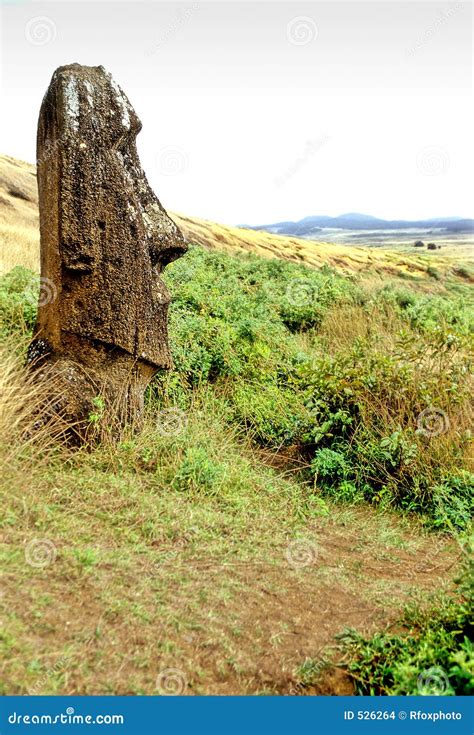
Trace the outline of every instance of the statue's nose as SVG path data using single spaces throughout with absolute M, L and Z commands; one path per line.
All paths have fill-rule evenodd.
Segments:
M 151 260 L 153 265 L 158 267 L 160 270 L 168 264 L 186 252 L 187 248 L 183 235 L 177 226 L 164 209 L 154 193 L 152 193 L 152 198 L 144 209 L 144 220 L 147 233 Z

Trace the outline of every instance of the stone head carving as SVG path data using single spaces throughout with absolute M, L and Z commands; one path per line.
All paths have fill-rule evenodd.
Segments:
M 75 64 L 60 68 L 55 72 L 42 104 L 39 121 L 37 147 L 42 249 L 42 273 L 57 285 L 58 299 L 40 308 L 39 325 L 45 337 L 55 349 L 61 345 L 61 331 L 121 348 L 135 358 L 157 367 L 168 367 L 170 363 L 167 339 L 167 314 L 169 294 L 159 275 L 165 265 L 185 252 L 184 238 L 151 189 L 141 167 L 136 148 L 136 137 L 141 128 L 141 123 L 125 94 L 103 67 L 86 67 Z
M 181 232 L 162 207 L 149 185 L 138 158 L 135 139 L 142 126 L 126 95 L 103 67 L 90 67 L 74 64 L 56 69 L 43 101 L 38 124 L 37 159 L 41 239 L 41 276 L 54 284 L 54 298 L 40 300 L 35 336 L 29 355 L 54 363 L 82 365 L 108 383 L 111 394 L 117 393 L 127 374 L 134 373 L 141 393 L 155 370 L 171 366 L 167 334 L 167 313 L 170 296 L 159 274 L 167 264 L 187 250 Z

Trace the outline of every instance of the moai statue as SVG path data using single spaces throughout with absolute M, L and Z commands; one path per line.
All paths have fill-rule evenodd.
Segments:
M 100 396 L 121 425 L 130 422 L 141 424 L 145 388 L 158 369 L 171 367 L 167 330 L 167 313 L 170 296 L 160 276 L 164 267 L 186 251 L 183 235 L 167 214 L 150 187 L 140 164 L 135 139 L 141 128 L 141 123 L 125 94 L 104 68 L 73 64 L 56 69 L 42 104 L 38 124 L 37 156 L 41 243 L 41 291 L 37 323 L 28 359 L 41 374 L 57 377 L 60 388 L 55 408 L 77 425 L 80 437 Z

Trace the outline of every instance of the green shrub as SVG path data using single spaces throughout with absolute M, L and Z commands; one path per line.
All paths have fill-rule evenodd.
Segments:
M 433 486 L 430 511 L 433 518 L 433 526 L 441 528 L 449 528 L 455 530 L 460 530 L 468 527 L 472 518 L 472 511 L 474 507 L 474 473 L 461 470 L 456 473 L 442 478 L 441 482 Z
M 195 492 L 213 495 L 217 493 L 222 482 L 225 471 L 223 465 L 217 463 L 210 458 L 205 447 L 201 446 L 192 446 L 185 449 L 184 456 L 180 465 L 177 470 L 172 482 L 172 486 L 174 490 L 186 492 Z
M 474 334 L 474 298 L 471 291 L 464 290 L 461 295 L 448 294 L 444 295 L 430 294 L 421 294 L 389 285 L 383 288 L 377 296 L 381 301 L 395 306 L 409 323 L 412 328 L 421 333 L 448 332 L 459 337 Z M 433 277 L 439 280 L 439 273 L 429 265 L 428 272 Z
M 345 457 L 341 452 L 337 452 L 327 448 L 317 450 L 311 464 L 311 468 L 317 478 L 322 478 L 328 485 L 332 485 L 347 477 L 348 471 L 348 465 Z
M 400 623 L 407 632 L 397 633 L 378 633 L 368 639 L 354 630 L 347 630 L 339 636 L 350 662 L 346 665 L 359 695 L 472 695 L 474 691 L 474 647 L 472 642 L 473 596 L 474 571 L 472 557 L 466 554 L 462 576 L 458 581 L 457 596 L 426 610 L 420 610 L 414 606 L 408 607 Z
M 310 425 L 311 415 L 304 405 L 300 397 L 291 390 L 280 387 L 276 384 L 258 386 L 239 381 L 229 389 L 228 398 L 229 408 L 234 420 L 244 427 L 252 436 L 254 440 L 261 445 L 277 447 L 296 444 L 300 444 Z
M 33 330 L 36 318 L 40 282 L 38 277 L 26 268 L 18 266 L 7 274 L 0 277 L 0 338 L 4 338 L 11 334 L 18 333 L 23 333 Z

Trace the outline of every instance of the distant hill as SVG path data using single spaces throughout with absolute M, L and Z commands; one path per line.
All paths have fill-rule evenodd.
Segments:
M 418 220 L 385 220 L 369 215 L 354 213 L 347 213 L 335 217 L 325 216 L 309 216 L 297 221 L 285 221 L 255 226 L 244 226 L 250 229 L 267 231 L 275 234 L 288 235 L 305 238 L 309 238 L 325 229 L 360 230 L 381 230 L 385 231 L 396 230 L 440 230 L 446 233 L 472 233 L 474 229 L 474 220 L 457 217 L 445 217 L 436 219 Z

